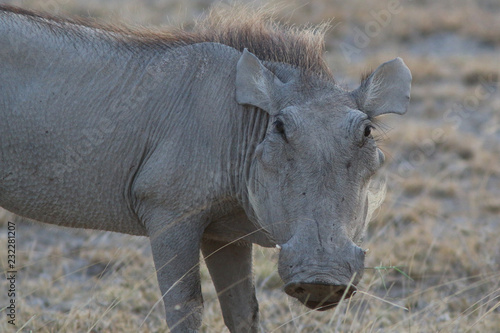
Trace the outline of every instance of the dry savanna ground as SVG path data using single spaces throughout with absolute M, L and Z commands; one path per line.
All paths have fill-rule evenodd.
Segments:
M 369 2 L 358 0 L 348 1 L 312 0 L 306 3 L 291 1 L 277 13 L 278 18 L 298 25 L 330 21 L 332 27 L 327 34 L 325 55 L 339 82 L 354 89 L 361 73 L 397 56 L 402 57 L 413 72 L 412 100 L 409 111 L 404 117 L 386 116 L 378 126 L 380 145 L 388 157 L 386 165 L 378 178 L 388 183 L 386 200 L 374 216 L 364 243 L 370 250 L 360 292 L 334 310 L 320 313 L 308 310 L 287 297 L 282 291 L 276 267 L 276 250 L 255 249 L 255 273 L 263 332 L 500 332 L 500 94 L 499 90 L 500 58 L 500 2 L 493 0 L 400 1 L 396 0 Z M 118 234 L 66 229 L 26 222 L 3 211 L 0 216 L 0 262 L 2 271 L 7 271 L 7 220 L 16 221 L 17 259 L 17 327 L 8 326 L 5 310 L 8 281 L 0 279 L 0 332 L 166 332 L 159 292 L 147 239 Z M 188 29 L 191 21 L 209 6 L 211 1 L 150 0 L 146 1 L 20 0 L 8 2 L 32 9 L 41 9 L 53 13 L 91 16 L 106 21 L 123 21 L 147 25 L 184 24 Z M 225 332 L 216 295 L 204 266 L 202 270 L 205 307 L 202 332 Z

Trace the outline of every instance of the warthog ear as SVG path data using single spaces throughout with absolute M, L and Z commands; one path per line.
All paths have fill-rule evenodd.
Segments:
M 382 114 L 389 113 L 404 114 L 407 110 L 409 104 L 411 83 L 412 78 L 410 70 L 404 63 L 400 57 L 382 64 L 369 76 L 362 82 L 359 88 L 352 92 L 353 95 L 357 102 L 359 109 L 371 117 L 376 117 Z
M 273 116 L 279 112 L 273 104 L 277 86 L 284 85 L 272 72 L 262 65 L 258 58 L 245 48 L 237 64 L 236 73 L 236 99 L 239 104 L 250 105 L 261 108 Z

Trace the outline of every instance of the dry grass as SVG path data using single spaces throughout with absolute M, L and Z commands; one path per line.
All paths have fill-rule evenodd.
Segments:
M 402 56 L 413 72 L 412 104 L 406 117 L 384 117 L 385 134 L 381 144 L 389 160 L 384 171 L 388 182 L 387 199 L 369 226 L 365 246 L 370 248 L 365 275 L 358 294 L 335 310 L 322 313 L 312 312 L 288 298 L 280 289 L 282 285 L 277 274 L 275 250 L 255 248 L 255 273 L 263 331 L 271 332 L 500 332 L 500 95 L 498 91 L 500 34 L 500 5 L 494 0 L 469 1 L 463 0 L 401 2 L 401 10 L 350 60 L 341 51 L 341 43 L 353 43 L 356 28 L 364 29 L 366 23 L 374 20 L 373 13 L 387 8 L 387 3 L 368 4 L 364 1 L 333 1 L 319 0 L 304 4 L 297 2 L 282 10 L 282 17 L 296 23 L 331 21 L 333 28 L 327 36 L 327 59 L 341 83 L 353 88 L 362 72 L 396 56 Z M 162 306 L 147 239 L 116 234 L 64 229 L 25 223 L 17 223 L 18 301 L 17 330 L 29 332 L 166 332 Z M 61 0 L 52 2 L 28 0 L 8 2 L 56 13 L 69 12 L 112 20 L 124 19 L 130 22 L 152 25 L 189 22 L 206 8 L 210 1 L 183 2 L 175 0 L 135 2 Z M 208 272 L 202 267 L 205 307 L 203 332 L 226 332 Z M 0 220 L 0 263 L 6 271 L 6 221 L 13 216 L 1 215 Z M 0 313 L 0 331 L 17 331 L 7 324 L 4 313 Z M 1 279 L 0 294 L 4 297 L 8 282 Z M 408 277 L 398 271 L 398 266 Z

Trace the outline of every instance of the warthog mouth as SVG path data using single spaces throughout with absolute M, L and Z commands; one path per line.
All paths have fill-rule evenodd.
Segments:
M 352 285 L 348 286 L 344 285 L 333 285 L 322 283 L 308 283 L 292 282 L 285 285 L 284 290 L 287 294 L 297 299 L 308 308 L 320 311 L 324 311 L 333 308 L 338 305 L 342 298 L 347 299 L 351 297 L 356 292 L 356 287 Z

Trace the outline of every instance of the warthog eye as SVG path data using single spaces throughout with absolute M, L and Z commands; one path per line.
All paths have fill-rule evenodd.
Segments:
M 375 128 L 371 125 L 367 125 L 364 129 L 364 135 L 365 137 L 369 137 L 371 134 L 373 128 Z
M 278 119 L 273 124 L 275 129 L 277 133 L 281 134 L 286 142 L 288 142 L 285 132 L 285 129 L 284 124 L 282 120 Z
M 281 134 L 284 134 L 285 130 L 283 121 L 282 121 L 278 119 L 274 122 L 274 126 L 277 132 Z

